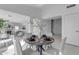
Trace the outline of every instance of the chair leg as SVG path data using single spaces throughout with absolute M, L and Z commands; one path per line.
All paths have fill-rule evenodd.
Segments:
M 31 48 L 31 45 L 30 44 L 26 44 L 27 49 L 28 48 Z
M 50 44 L 51 49 L 52 48 L 52 44 Z
M 62 52 L 59 52 L 59 55 L 63 55 Z
M 48 48 L 52 47 L 51 43 L 50 45 L 49 43 Z
M 44 49 L 47 50 L 48 49 L 47 45 L 44 45 Z
M 33 45 L 30 45 L 31 50 L 33 47 Z
M 51 45 L 46 45 L 44 46 L 45 50 L 46 50 L 51 47 L 53 46 Z

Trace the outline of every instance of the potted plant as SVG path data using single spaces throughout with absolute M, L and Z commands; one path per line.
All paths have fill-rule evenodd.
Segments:
M 4 21 L 1 17 L 0 20 L 0 29 L 2 29 L 5 25 L 5 19 Z

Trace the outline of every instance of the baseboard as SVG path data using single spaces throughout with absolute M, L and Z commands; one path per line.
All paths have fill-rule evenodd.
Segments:
M 66 43 L 67 45 L 76 46 L 74 47 L 79 47 L 79 46 L 73 44 L 67 43 Z

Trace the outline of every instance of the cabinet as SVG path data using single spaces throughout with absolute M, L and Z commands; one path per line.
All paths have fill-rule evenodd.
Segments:
M 75 13 L 71 14 L 65 15 L 62 17 L 62 37 L 67 37 L 67 43 L 79 46 L 79 13 Z

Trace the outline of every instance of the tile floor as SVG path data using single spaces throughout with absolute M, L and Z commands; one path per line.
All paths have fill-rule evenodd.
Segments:
M 63 55 L 79 55 L 79 47 L 77 46 L 76 46 L 69 44 L 66 43 L 64 48 Z M 59 49 L 60 47 L 61 40 L 61 36 L 59 35 L 55 35 L 52 37 L 56 40 L 55 41 L 52 45 L 53 47 Z M 51 49 L 47 52 L 49 53 L 45 52 L 46 54 L 44 55 L 53 55 L 53 48 L 49 48 Z M 36 53 L 37 55 L 39 54 L 37 53 Z
M 66 55 L 79 55 L 79 47 L 77 46 L 76 46 L 69 44 L 66 43 L 65 45 L 63 54 Z M 61 36 L 60 35 L 56 35 L 52 37 L 56 40 L 55 41 L 52 45 L 54 47 L 58 49 L 60 48 L 61 38 Z M 53 51 L 52 50 L 48 52 L 50 53 L 51 55 Z M 52 49 L 52 48 L 51 47 L 51 49 Z
M 79 55 L 79 47 L 78 46 L 74 46 L 69 44 L 65 44 L 64 51 L 63 53 L 64 55 Z M 55 42 L 52 45 L 55 48 L 59 49 L 60 48 L 60 43 L 61 43 L 61 36 L 60 35 L 53 35 L 53 37 L 55 39 Z M 24 52 L 26 55 L 39 55 L 39 53 L 35 51 L 34 51 L 34 49 L 33 49 L 34 53 L 33 54 L 31 49 L 28 49 L 26 52 Z M 53 51 L 53 48 L 50 48 L 48 52 L 45 51 L 45 52 L 43 52 L 44 55 L 53 55 L 54 51 Z M 7 52 L 6 56 L 8 54 L 8 55 L 11 55 Z M 31 53 L 31 54 L 27 54 L 27 52 Z M 10 51 L 9 49 L 9 52 L 14 51 L 12 50 Z M 12 48 L 13 49 L 13 48 Z M 24 48 L 25 49 L 25 48 Z M 26 48 L 27 49 L 27 48 Z M 12 54 L 11 54 L 12 55 Z

